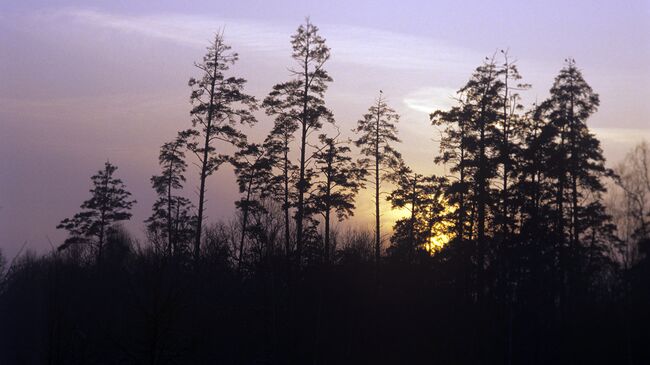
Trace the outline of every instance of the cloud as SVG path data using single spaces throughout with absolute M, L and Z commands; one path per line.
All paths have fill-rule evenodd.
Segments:
M 88 26 L 95 26 L 113 29 L 118 31 L 132 33 L 174 42 L 183 45 L 203 48 L 214 33 L 223 30 L 234 43 L 264 51 L 272 51 L 287 48 L 282 43 L 287 43 L 288 37 L 282 30 L 272 26 L 258 23 L 214 17 L 174 14 L 141 15 L 135 16 L 113 14 L 92 10 L 70 9 L 61 11 L 57 15 Z
M 94 10 L 78 9 L 65 9 L 55 15 L 87 26 L 107 28 L 122 32 L 133 33 L 168 41 L 187 46 L 203 48 L 214 32 L 225 28 L 226 36 L 233 45 L 265 52 L 281 52 L 285 55 L 289 48 L 289 39 L 296 25 L 285 25 L 241 19 L 229 19 L 216 16 L 171 14 L 137 15 L 112 14 Z M 321 32 L 327 39 L 328 44 L 333 50 L 333 61 L 383 68 L 407 70 L 429 70 L 443 68 L 455 68 L 481 58 L 476 53 L 449 44 L 444 41 L 363 27 L 331 24 L 320 24 Z
M 443 41 L 434 39 L 368 28 L 348 26 L 333 26 L 327 30 L 328 43 L 335 52 L 336 59 L 345 62 L 385 68 L 422 71 L 428 71 L 442 68 L 451 69 L 457 69 L 459 65 L 465 65 L 472 61 L 481 59 L 478 55 L 469 50 L 451 45 Z
M 615 143 L 628 146 L 632 146 L 644 140 L 650 140 L 650 130 L 646 129 L 620 128 L 612 128 L 594 127 L 589 129 L 602 141 L 607 142 Z
M 456 92 L 456 90 L 450 88 L 434 87 L 424 87 L 416 90 L 405 95 L 403 99 L 404 104 L 409 108 L 415 111 L 427 114 L 427 115 L 436 110 L 445 110 L 451 108 L 454 104 L 453 98 Z

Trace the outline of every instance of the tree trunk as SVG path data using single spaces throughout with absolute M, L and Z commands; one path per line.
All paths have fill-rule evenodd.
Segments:
M 503 109 L 504 117 L 503 134 L 503 176 L 502 199 L 502 228 L 501 228 L 504 242 L 507 238 L 508 232 L 508 222 L 509 224 L 508 215 L 508 180 L 510 152 L 509 147 L 509 142 L 508 107 L 508 85 L 509 65 L 506 57 L 505 70 L 504 94 Z
M 465 153 L 464 142 L 465 134 L 464 125 L 461 125 L 460 156 L 459 167 L 459 181 L 461 185 L 461 189 L 459 195 L 458 220 L 457 233 L 459 241 L 462 242 L 464 238 L 465 219 L 466 217 L 465 195 L 464 191 L 465 187 Z
M 287 259 L 288 261 L 290 257 L 290 228 L 289 205 L 289 174 L 288 147 L 287 138 L 285 138 L 284 161 L 284 166 L 283 170 L 284 176 L 284 203 L 283 207 L 284 217 L 284 229 L 285 251 Z
M 249 207 L 251 192 L 253 183 L 253 179 L 251 175 L 251 178 L 248 183 L 247 194 L 243 211 L 242 227 L 241 231 L 241 235 L 239 247 L 238 266 L 238 270 L 242 270 L 241 269 L 243 258 L 243 249 L 245 238 L 246 233 L 248 216 L 249 212 Z
M 172 203 L 172 163 L 170 163 L 168 170 L 168 175 L 167 198 L 167 234 L 168 238 L 167 247 L 167 255 L 170 256 L 172 255 L 173 230 L 172 225 L 172 208 L 173 210 Z
M 378 265 L 380 258 L 380 250 L 381 243 L 380 222 L 380 171 L 379 167 L 380 163 L 379 144 L 380 113 L 381 113 L 380 107 L 381 103 L 381 98 L 378 102 L 378 106 L 376 123 L 375 150 L 375 214 L 376 218 L 375 243 L 375 261 Z
M 210 146 L 210 142 L 212 122 L 215 105 L 214 101 L 215 97 L 216 78 L 212 77 L 210 89 L 210 100 L 208 106 L 208 112 L 203 150 L 203 156 L 200 176 L 199 203 L 197 217 L 197 228 L 195 236 L 194 249 L 194 258 L 197 263 L 200 256 L 200 247 L 201 241 L 205 194 L 205 185 L 208 172 L 208 150 Z M 219 57 L 218 47 L 215 47 L 214 66 L 213 74 L 217 73 Z
M 325 202 L 326 206 L 325 211 L 325 248 L 324 246 L 325 252 L 324 258 L 326 263 L 329 263 L 330 253 L 330 215 L 331 190 L 332 168 L 332 162 L 333 158 L 332 154 L 334 146 L 330 146 L 328 160 L 327 173 L 326 180 L 326 197 Z
M 306 144 L 308 124 L 308 89 L 309 83 L 308 64 L 307 55 L 304 61 L 304 78 L 303 110 L 301 117 L 302 130 L 301 133 L 300 166 L 300 175 L 298 185 L 298 203 L 296 219 L 296 239 L 297 237 L 296 262 L 300 266 L 303 242 L 304 197 L 306 189 L 305 173 L 306 155 Z M 306 54 L 309 54 L 309 43 L 307 46 Z
M 577 142 L 579 132 L 575 126 L 574 113 L 574 96 L 572 93 L 570 99 L 569 121 L 571 129 L 571 172 L 570 170 L 572 187 L 572 234 L 571 238 L 572 248 L 573 250 L 578 245 L 579 237 L 579 228 L 578 205 L 578 192 L 577 188 L 578 172 L 578 151 Z
M 417 191 L 417 174 L 414 174 L 414 178 L 412 188 L 411 207 L 410 230 L 410 236 L 409 259 L 410 262 L 413 259 L 416 246 L 415 237 L 416 202 L 417 196 L 416 197 Z
M 331 210 L 328 203 L 325 212 L 325 233 L 324 231 L 325 240 L 324 255 L 325 261 L 328 265 L 330 258 L 330 210 Z
M 481 118 L 480 123 L 479 155 L 478 178 L 477 185 L 478 183 L 477 216 L 478 263 L 479 276 L 484 267 L 485 243 L 485 222 L 486 216 L 485 212 L 486 208 L 486 199 L 485 195 L 486 185 L 486 176 L 485 172 L 486 168 L 485 149 L 486 149 L 485 142 L 485 124 L 483 118 Z

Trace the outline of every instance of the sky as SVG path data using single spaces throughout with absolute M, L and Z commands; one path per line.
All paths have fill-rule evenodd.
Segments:
M 54 228 L 64 218 L 72 216 L 89 196 L 90 178 L 108 159 L 119 167 L 117 173 L 138 202 L 127 227 L 140 238 L 155 195 L 148 179 L 158 172 L 157 159 L 159 146 L 190 126 L 188 78 L 199 75 L 193 63 L 200 60 L 214 32 L 223 31 L 226 40 L 241 57 L 231 72 L 248 80 L 246 91 L 261 100 L 275 84 L 289 79 L 291 33 L 309 16 L 331 48 L 332 56 L 326 67 L 334 79 L 325 98 L 344 136 L 353 138 L 351 130 L 382 89 L 391 106 L 401 114 L 399 132 L 403 142 L 398 147 L 409 164 L 422 173 L 445 174 L 445 167 L 432 165 L 437 150 L 436 131 L 427 120 L 430 111 L 449 108 L 454 94 L 486 56 L 508 48 L 526 82 L 533 86 L 522 95 L 527 104 L 547 97 L 554 78 L 568 56 L 574 58 L 588 82 L 601 97 L 601 107 L 587 123 L 601 141 L 609 166 L 614 166 L 634 144 L 650 135 L 650 0 L 610 1 L 461 1 L 160 1 L 4 0 L 0 2 L 0 247 L 10 260 L 22 246 L 42 254 L 61 243 L 67 234 Z M 208 181 L 207 222 L 230 218 L 238 195 L 231 169 L 223 168 Z M 369 226 L 372 218 L 369 194 L 360 195 L 354 225 Z M 272 125 L 272 119 L 259 112 L 257 126 L 245 129 L 252 141 L 261 141 Z M 190 169 L 187 196 L 195 201 L 196 170 Z M 395 215 L 387 214 L 382 219 L 388 227 Z

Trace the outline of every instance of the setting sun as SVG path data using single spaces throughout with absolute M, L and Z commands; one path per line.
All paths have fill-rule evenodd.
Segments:
M 424 249 L 432 255 L 438 252 L 448 244 L 454 236 L 451 230 L 452 223 L 449 219 L 443 218 L 442 220 L 435 222 L 431 228 L 431 234 L 427 242 L 423 246 Z M 389 211 L 388 216 L 392 225 L 399 220 L 410 216 L 412 208 L 408 207 L 397 209 L 393 209 Z M 444 198 L 440 197 L 440 201 L 445 208 L 438 216 L 446 217 L 456 210 L 456 206 L 448 204 L 448 203 Z

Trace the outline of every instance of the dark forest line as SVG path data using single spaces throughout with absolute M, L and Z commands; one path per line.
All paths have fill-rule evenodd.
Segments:
M 555 79 L 547 99 L 525 107 L 520 95 L 530 89 L 512 57 L 504 50 L 484 59 L 457 93 L 454 107 L 430 114 L 431 134 L 438 130 L 440 147 L 433 163 L 444 165 L 451 175 L 423 175 L 405 161 L 399 151 L 398 115 L 381 92 L 350 133 L 341 130 L 324 99 L 332 79 L 326 68 L 331 49 L 309 19 L 292 36 L 290 79 L 277 85 L 261 100 L 245 92 L 246 81 L 229 70 L 238 59 L 219 32 L 196 67 L 198 76 L 190 79 L 191 123 L 159 149 L 160 174 L 150 179 L 158 197 L 146 222 L 146 240 L 137 242 L 119 223 L 130 219 L 135 201 L 109 161 L 91 179 L 90 198 L 82 203 L 79 212 L 56 226 L 69 232 L 68 238 L 46 255 L 23 254 L 9 262 L 0 255 L 0 364 L 187 364 L 216 363 L 239 364 L 435 363 L 448 364 L 647 363 L 650 296 L 650 148 L 644 141 L 613 169 L 606 166 L 600 143 L 587 124 L 601 102 L 572 58 L 567 60 Z M 236 215 L 229 222 L 209 222 L 205 217 L 206 183 L 225 163 L 233 166 L 240 193 Z M 373 193 L 374 212 L 358 212 L 376 217 L 372 231 L 333 228 L 354 214 L 357 194 L 365 188 Z M 250 141 L 240 127 L 257 123 L 255 112 L 262 109 L 275 123 L 264 141 Z M 396 222 L 388 239 L 381 235 L 382 200 L 409 213 Z M 198 173 L 197 197 L 188 200 L 187 173 Z

